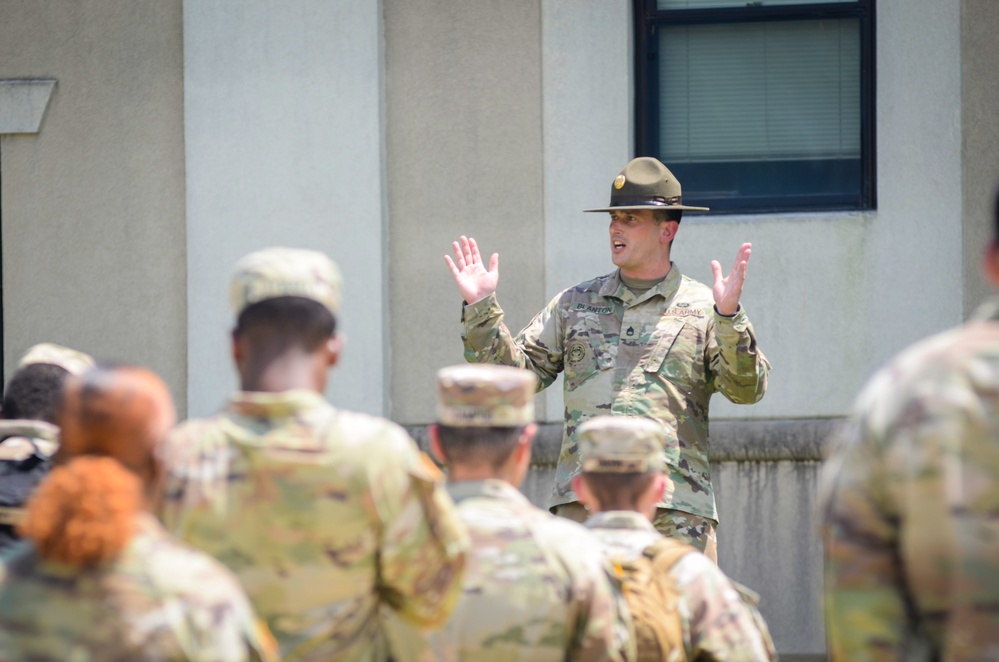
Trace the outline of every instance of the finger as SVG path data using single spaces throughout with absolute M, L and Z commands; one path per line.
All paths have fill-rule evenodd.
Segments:
M 448 255 L 444 255 L 444 259 L 452 275 L 456 278 L 460 275 L 460 271 L 453 260 Z
M 716 260 L 711 261 L 711 267 L 715 283 L 717 284 L 723 280 L 721 264 Z
M 471 252 L 470 243 L 468 237 L 462 235 L 459 240 L 461 244 L 463 256 L 466 264 L 467 265 L 473 264 L 474 262 Z
M 498 253 L 494 253 L 491 255 L 488 272 L 493 273 L 497 273 L 498 271 L 499 256 Z
M 478 263 L 482 263 L 481 255 L 477 243 L 474 238 L 469 237 L 469 243 L 472 255 L 473 261 Z
M 452 242 L 453 251 L 455 256 L 455 262 L 457 263 L 459 270 L 463 270 L 466 264 L 461 248 L 457 240 L 456 242 Z
M 748 258 L 751 252 L 752 243 L 743 243 L 740 247 L 734 262 L 733 265 L 733 272 L 737 271 L 741 262 L 748 261 Z

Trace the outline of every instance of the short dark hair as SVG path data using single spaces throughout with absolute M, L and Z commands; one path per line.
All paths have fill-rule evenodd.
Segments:
M 677 223 L 681 222 L 683 210 L 665 210 L 657 209 L 653 211 L 653 217 L 656 222 L 676 221 Z
M 615 510 L 634 510 L 638 503 L 639 499 L 652 484 L 657 474 L 636 472 L 620 473 L 611 473 L 583 472 L 582 476 L 586 482 L 590 492 L 599 504 L 600 509 L 604 511 Z
M 438 425 L 438 433 L 441 449 L 448 464 L 486 464 L 493 469 L 499 469 L 511 456 L 524 429 L 522 426 L 459 427 Z
M 25 366 L 16 371 L 8 383 L 3 396 L 1 417 L 5 419 L 29 419 L 55 423 L 62 398 L 62 391 L 69 374 L 64 368 L 53 364 L 38 363 Z
M 313 352 L 336 333 L 336 318 L 327 308 L 318 302 L 304 297 L 285 296 L 265 300 L 250 305 L 239 314 L 234 334 L 238 337 L 247 337 L 252 340 L 272 345 L 277 353 L 282 353 L 293 346 L 297 346 L 308 352 Z

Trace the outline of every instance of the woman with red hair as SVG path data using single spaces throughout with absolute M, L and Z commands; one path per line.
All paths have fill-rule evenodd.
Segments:
M 255 627 L 252 612 L 241 588 L 229 571 L 209 556 L 184 547 L 171 538 L 149 512 L 151 496 L 156 494 L 163 473 L 155 449 L 175 422 L 174 408 L 166 385 L 151 371 L 135 367 L 96 368 L 66 382 L 58 422 L 63 432 L 55 467 L 32 496 L 19 532 L 26 541 L 8 551 L 0 561 L 0 660 L 273 660 L 274 644 L 267 633 Z

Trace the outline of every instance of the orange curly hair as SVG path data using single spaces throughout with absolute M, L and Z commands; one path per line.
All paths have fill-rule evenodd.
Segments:
M 157 376 L 148 370 L 132 367 L 106 368 L 101 367 L 66 381 L 59 418 L 62 432 L 56 467 L 39 486 L 27 505 L 25 519 L 19 528 L 20 535 L 32 541 L 41 557 L 79 567 L 105 563 L 118 557 L 133 535 L 135 515 L 146 506 L 143 481 L 154 474 L 154 448 L 175 422 L 173 406 L 167 388 Z
M 77 457 L 64 466 L 55 468 L 39 487 L 27 507 L 25 520 L 19 531 L 22 536 L 33 541 L 40 555 L 45 558 L 75 566 L 90 566 L 110 561 L 117 557 L 131 538 L 134 516 L 142 504 L 142 492 L 139 478 L 111 457 Z

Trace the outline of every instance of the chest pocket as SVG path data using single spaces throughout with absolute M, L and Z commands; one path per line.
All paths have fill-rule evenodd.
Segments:
M 697 329 L 689 326 L 681 318 L 667 317 L 659 321 L 650 343 L 653 348 L 641 361 L 640 366 L 644 372 L 658 374 L 685 387 L 690 385 L 694 368 L 694 360 L 697 353 Z
M 597 374 L 614 366 L 619 340 L 619 322 L 611 315 L 588 314 L 575 319 L 566 337 L 563 359 L 565 385 L 568 390 L 574 390 Z M 616 321 L 617 327 L 613 328 Z

